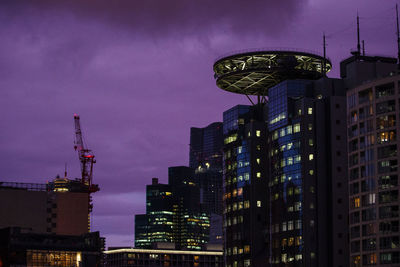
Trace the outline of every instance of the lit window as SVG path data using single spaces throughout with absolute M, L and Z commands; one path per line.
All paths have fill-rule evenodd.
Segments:
M 288 229 L 289 231 L 294 229 L 294 225 L 293 221 L 288 221 L 287 227 L 287 231 Z
M 296 245 L 298 246 L 302 244 L 302 236 L 297 236 L 296 239 Z
M 261 131 L 260 130 L 256 130 L 256 136 L 259 137 L 261 136 Z
M 296 123 L 293 127 L 293 132 L 295 133 L 300 132 L 300 123 Z
M 313 112 L 313 108 L 309 107 L 308 109 L 308 113 L 310 116 Z
M 309 159 L 310 161 L 314 159 L 314 155 L 313 154 L 309 154 Z
M 257 203 L 257 207 L 261 207 L 261 201 L 258 200 Z
M 282 159 L 281 162 L 281 167 L 285 167 L 286 165 L 286 163 L 284 159 Z
M 244 203 L 244 208 L 249 208 L 250 206 L 250 204 L 248 200 L 247 199 Z
M 244 253 L 250 253 L 250 246 L 249 245 L 245 245 L 244 248 Z
M 241 187 L 237 189 L 237 195 L 240 196 L 243 194 L 243 188 Z
M 287 231 L 287 224 L 288 223 L 284 222 L 282 224 L 282 231 Z
M 293 158 L 292 157 L 288 157 L 287 160 L 287 165 L 292 165 L 293 163 Z
M 308 125 L 308 129 L 310 132 L 313 128 L 313 126 L 310 122 Z
M 354 206 L 355 208 L 359 208 L 360 206 L 360 197 L 356 197 L 355 199 L 354 197 Z
M 375 204 L 375 193 L 371 193 L 373 194 L 369 194 L 368 197 L 368 204 L 371 204 L 369 205 L 374 204 Z
M 309 174 L 312 175 L 314 174 L 314 170 L 309 170 Z
M 257 164 L 260 164 L 260 158 L 257 158 L 256 160 Z
M 314 142 L 313 144 L 313 139 L 309 139 L 309 146 L 313 146 Z
M 242 146 L 239 146 L 238 149 L 238 153 L 237 151 L 238 154 L 242 153 Z
M 257 178 L 261 178 L 261 172 L 257 172 L 256 175 Z
M 302 110 L 300 109 L 298 109 L 298 115 L 301 115 L 302 114 Z

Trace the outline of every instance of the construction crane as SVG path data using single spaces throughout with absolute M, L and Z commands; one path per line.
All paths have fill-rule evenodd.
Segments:
M 86 147 L 84 143 L 80 123 L 80 119 L 79 115 L 75 114 L 74 113 L 75 131 L 75 136 L 74 149 L 78 152 L 81 168 L 81 173 L 82 177 L 81 180 L 82 184 L 88 186 L 89 193 L 95 192 L 99 190 L 98 185 L 94 185 L 92 182 L 93 176 L 93 166 L 96 162 L 95 157 L 91 150 Z

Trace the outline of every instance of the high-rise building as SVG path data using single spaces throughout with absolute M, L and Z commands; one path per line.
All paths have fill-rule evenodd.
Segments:
M 347 163 L 344 156 L 347 152 L 345 117 L 345 93 L 342 81 L 323 77 L 319 81 L 307 80 L 287 80 L 269 89 L 268 100 L 269 117 L 268 122 L 268 163 L 270 167 L 269 178 L 269 217 L 268 230 L 270 255 L 268 260 L 272 266 L 346 266 L 348 258 L 347 231 Z
M 250 106 L 238 106 L 224 112 L 224 238 L 226 266 L 346 266 L 348 261 L 347 224 L 347 167 L 346 156 L 345 91 L 342 81 L 324 77 L 325 73 L 330 70 L 331 64 L 327 59 L 313 54 L 287 51 L 260 51 L 229 56 L 219 60 L 213 65 L 218 87 L 226 91 L 257 96 L 257 102 Z
M 265 114 L 263 105 L 251 106 L 238 105 L 223 113 L 224 153 L 224 241 L 226 266 L 264 266 L 267 262 L 267 250 L 265 233 L 267 220 L 267 196 L 266 175 L 267 171 L 266 154 L 266 125 L 263 119 Z
M 167 184 L 158 184 L 158 178 L 152 178 L 152 184 L 146 186 L 146 214 L 138 215 L 135 216 L 135 247 L 151 247 L 152 243 L 163 242 L 175 242 L 174 237 L 174 220 L 172 187 Z
M 178 249 L 200 250 L 207 244 L 209 237 L 210 220 L 208 214 L 204 211 L 200 202 L 200 191 L 195 182 L 193 169 L 185 166 L 178 166 L 168 168 L 169 184 L 159 184 L 157 178 L 153 178 L 152 185 L 146 186 L 146 214 L 139 215 L 135 215 L 135 247 L 142 248 L 150 248 L 154 247 L 156 243 L 174 243 Z
M 395 58 L 389 58 L 362 56 L 356 54 L 341 63 L 347 68 L 341 68 L 341 76 L 345 79 L 354 81 L 346 84 L 348 88 L 347 93 L 348 160 L 349 209 L 350 245 L 350 266 L 354 267 L 365 266 L 400 266 L 399 201 L 399 175 L 400 171 L 398 167 L 399 159 L 399 114 L 400 79 Z M 366 74 L 366 69 L 371 71 Z
M 215 122 L 203 128 L 198 128 L 192 127 L 190 130 L 190 144 L 189 163 L 189 167 L 195 169 L 200 168 L 221 170 L 222 162 L 222 130 L 222 126 L 223 126 L 221 122 Z
M 200 189 L 200 201 L 205 212 L 207 212 L 211 218 L 210 233 L 210 243 L 218 243 L 222 244 L 222 160 L 222 156 L 223 136 L 222 132 L 223 124 L 220 122 L 215 122 L 203 128 L 196 128 L 192 127 L 190 130 L 190 154 L 189 161 L 190 167 L 195 170 L 195 180 Z

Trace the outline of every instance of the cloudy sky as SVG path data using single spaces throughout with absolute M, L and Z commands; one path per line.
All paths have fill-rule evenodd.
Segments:
M 361 0 L 287 0 L 283 1 L 265 0 L 242 1 L 238 0 L 145 0 L 56 0 L 16 1 L 2 0 L 0 4 L 0 166 L 0 181 L 37 182 L 42 183 L 64 173 L 64 163 L 68 164 L 68 177 L 79 177 L 79 161 L 73 146 L 74 135 L 73 114 L 79 113 L 86 142 L 97 158 L 93 180 L 100 185 L 101 191 L 94 195 L 93 230 L 99 230 L 107 239 L 107 246 L 132 246 L 134 238 L 134 214 L 145 212 L 145 185 L 150 183 L 153 176 L 166 183 L 168 166 L 188 165 L 189 133 L 190 127 L 203 127 L 214 121 L 221 121 L 223 111 L 237 104 L 247 104 L 246 98 L 219 90 L 214 83 L 212 65 L 217 58 L 233 51 L 257 48 L 295 48 L 320 53 L 322 49 L 322 32 L 327 34 L 327 52 L 334 65 L 330 77 L 339 77 L 338 64 L 356 45 L 356 13 L 360 14 L 361 36 L 364 40 L 367 54 L 396 56 L 395 1 Z

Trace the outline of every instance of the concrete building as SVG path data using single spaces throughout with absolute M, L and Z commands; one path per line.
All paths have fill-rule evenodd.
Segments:
M 399 139 L 398 135 L 400 110 L 399 105 L 399 88 L 400 76 L 397 72 L 396 58 L 388 58 L 360 56 L 356 55 L 346 60 L 351 68 L 344 69 L 341 75 L 351 80 L 354 75 L 361 73 L 365 74 L 364 69 L 370 69 L 375 72 L 356 79 L 356 83 L 348 83 L 347 100 L 347 121 L 348 133 L 349 195 L 350 259 L 350 266 L 400 266 L 399 201 L 399 171 L 398 167 L 399 157 Z
M 0 228 L 9 227 L 15 227 L 30 228 L 35 233 L 52 233 L 62 235 L 81 235 L 90 231 L 89 219 L 90 201 L 90 196 L 85 187 L 79 181 L 64 179 L 57 179 L 47 184 L 16 183 L 8 182 L 0 182 L 0 202 L 8 205 L 0 205 Z

